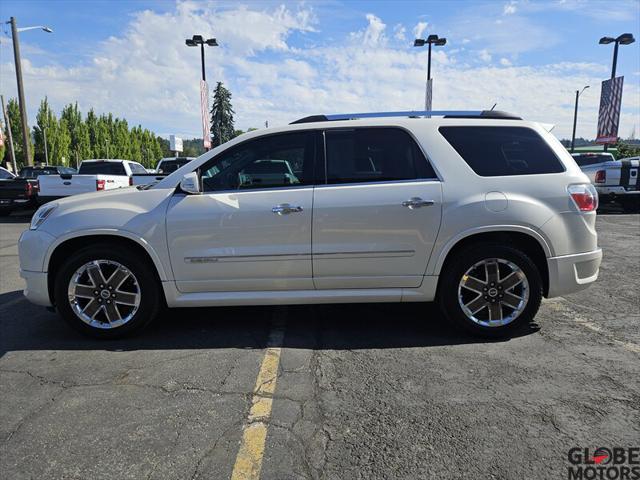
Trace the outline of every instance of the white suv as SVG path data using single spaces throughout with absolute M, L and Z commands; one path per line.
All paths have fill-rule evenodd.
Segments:
M 602 255 L 595 230 L 597 193 L 560 142 L 541 125 L 505 113 L 493 112 L 404 112 L 306 117 L 288 126 L 252 132 L 223 145 L 185 165 L 155 185 L 75 196 L 39 208 L 19 242 L 21 273 L 26 282 L 25 296 L 37 305 L 54 306 L 73 327 L 95 336 L 111 338 L 129 333 L 151 322 L 161 306 L 184 307 L 362 302 L 439 302 L 444 314 L 455 323 L 480 335 L 503 335 L 534 318 L 543 296 L 552 297 L 578 291 L 596 280 Z

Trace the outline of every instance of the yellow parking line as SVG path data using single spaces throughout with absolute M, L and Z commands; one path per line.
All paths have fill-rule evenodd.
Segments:
M 256 382 L 252 399 L 252 405 L 248 417 L 247 423 L 244 428 L 240 448 L 237 455 L 231 478 L 233 480 L 255 480 L 259 479 L 267 432 L 268 422 L 271 415 L 273 396 L 275 389 L 284 334 L 284 321 L 286 309 L 282 308 L 276 311 L 274 318 L 274 324 L 269 336 L 267 347 Z

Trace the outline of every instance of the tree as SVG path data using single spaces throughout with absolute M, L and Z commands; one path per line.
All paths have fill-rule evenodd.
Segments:
M 234 113 L 231 103 L 231 92 L 223 86 L 222 82 L 217 82 L 213 98 L 213 105 L 211 111 L 211 124 L 212 146 L 218 146 L 230 140 L 234 137 L 235 132 L 233 115 Z
M 45 162 L 47 155 L 49 164 L 54 165 L 65 165 L 69 163 L 69 147 L 71 143 L 71 136 L 69 132 L 68 124 L 65 119 L 58 120 L 48 104 L 48 100 L 46 97 L 41 102 L 36 118 L 36 124 L 33 128 L 35 143 L 35 153 L 39 162 Z M 46 151 L 45 148 L 45 132 L 46 134 Z
M 626 158 L 631 157 L 640 156 L 640 145 L 626 143 L 621 139 L 619 138 L 616 145 L 617 151 L 617 158 Z
M 92 154 L 91 149 L 91 143 L 88 124 L 83 121 L 81 112 L 79 111 L 77 102 L 74 104 L 70 104 L 63 108 L 61 115 L 61 119 L 66 121 L 70 137 L 70 143 L 69 152 L 71 165 L 75 165 L 85 159 L 91 158 Z
M 14 98 L 9 98 L 7 105 L 7 112 L 13 136 L 14 150 L 16 157 L 16 161 L 18 169 L 22 168 L 27 163 L 24 152 L 24 148 L 20 111 L 18 101 Z M 31 153 L 33 158 L 34 149 L 30 137 L 29 141 L 31 144 Z M 8 133 L 5 129 L 5 138 L 8 138 Z

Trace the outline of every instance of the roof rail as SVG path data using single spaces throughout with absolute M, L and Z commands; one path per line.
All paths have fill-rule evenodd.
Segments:
M 346 120 L 365 118 L 405 117 L 425 117 L 438 116 L 446 118 L 472 118 L 522 120 L 522 118 L 506 112 L 491 110 L 484 110 L 482 111 L 408 111 L 386 112 L 352 113 L 343 114 L 315 115 L 305 117 L 292 122 L 290 124 L 296 124 L 316 122 Z

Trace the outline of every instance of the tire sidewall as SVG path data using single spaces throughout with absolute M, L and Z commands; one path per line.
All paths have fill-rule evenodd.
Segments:
M 146 326 L 156 315 L 161 301 L 158 283 L 153 271 L 142 259 L 138 258 L 135 254 L 125 250 L 118 251 L 117 247 L 102 245 L 83 249 L 74 254 L 61 266 L 55 278 L 54 293 L 57 310 L 69 325 L 82 333 L 101 339 L 112 339 L 128 335 Z M 81 320 L 74 312 L 68 300 L 68 288 L 72 275 L 83 265 L 93 260 L 110 260 L 118 262 L 130 270 L 137 279 L 141 295 L 140 305 L 134 317 L 122 326 L 111 329 L 100 329 L 92 327 Z
M 531 321 L 538 311 L 542 297 L 542 283 L 539 271 L 531 259 L 525 254 L 516 248 L 499 245 L 488 244 L 475 246 L 466 249 L 456 254 L 456 259 L 443 274 L 443 280 L 439 289 L 438 295 L 443 312 L 448 319 L 457 326 L 473 334 L 489 337 L 497 337 L 507 335 Z M 461 278 L 472 265 L 489 258 L 498 258 L 510 261 L 519 267 L 525 275 L 529 284 L 529 297 L 526 307 L 516 319 L 507 325 L 496 327 L 488 327 L 477 324 L 466 316 L 458 302 L 458 288 Z

